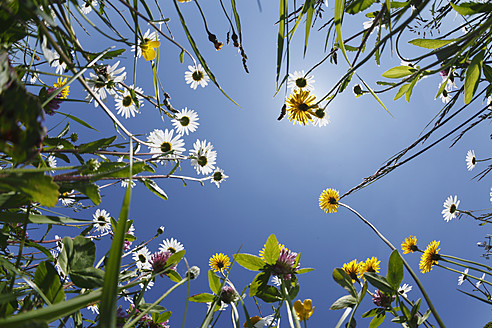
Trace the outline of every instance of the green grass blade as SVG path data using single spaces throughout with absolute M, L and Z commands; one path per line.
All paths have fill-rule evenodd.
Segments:
M 314 1 L 310 0 L 312 1 L 307 1 L 305 5 L 309 4 L 309 7 L 307 8 L 306 15 L 306 23 L 305 38 L 304 53 L 304 57 L 305 55 L 307 50 L 307 46 L 310 32 L 314 10 Z
M 335 2 L 334 15 L 335 26 L 337 37 L 337 41 L 342 52 L 347 62 L 351 66 L 350 62 L 348 58 L 344 44 L 343 39 L 341 28 L 343 18 L 344 10 L 345 0 L 336 0 Z
M 236 2 L 235 0 L 231 0 L 231 5 L 234 15 L 236 25 L 237 31 L 238 29 L 238 34 L 241 45 L 242 43 L 242 38 L 241 25 L 239 16 L 237 12 L 236 6 Z
M 90 220 L 86 220 L 67 217 L 59 216 L 52 216 L 44 215 L 30 214 L 28 218 L 28 223 L 41 224 L 52 224 L 56 225 L 73 224 L 79 224 L 83 225 L 94 223 Z M 25 213 L 21 213 L 3 212 L 0 218 L 0 222 L 13 223 L 20 223 L 24 222 L 25 218 Z
M 393 116 L 390 112 L 386 107 L 384 104 L 375 93 L 367 84 L 367 83 L 358 76 L 360 80 L 368 90 L 371 94 L 379 103 L 388 113 L 389 114 L 393 117 Z
M 283 50 L 285 35 L 285 23 L 287 12 L 287 4 L 286 0 L 280 0 L 279 11 L 279 27 L 278 31 L 277 52 L 277 65 L 276 82 L 278 87 L 278 82 L 280 74 L 282 60 Z

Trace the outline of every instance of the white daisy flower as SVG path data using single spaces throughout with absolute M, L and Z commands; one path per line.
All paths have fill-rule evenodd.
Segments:
M 458 208 L 460 202 L 457 198 L 457 196 L 454 196 L 454 200 L 452 196 L 449 196 L 442 206 L 444 206 L 444 210 L 442 210 L 442 213 L 445 221 L 448 222 L 452 219 L 456 217 L 459 213 L 457 209 L 457 206 Z
M 184 142 L 179 134 L 173 137 L 174 130 L 167 130 L 163 131 L 159 129 L 156 129 L 148 135 L 147 140 L 151 145 L 149 148 L 149 152 L 156 154 L 154 157 L 166 158 L 175 157 L 169 155 L 180 155 L 186 150 L 184 147 Z M 162 160 L 160 164 L 162 164 L 166 161 Z M 166 155 L 162 156 L 163 153 L 167 153 Z
M 278 276 L 277 277 L 276 275 L 272 277 L 271 282 L 272 283 L 276 286 L 278 287 L 281 286 L 281 281 Z
M 125 301 L 129 302 L 132 306 L 134 304 L 132 296 L 127 294 L 124 294 L 124 301 Z
M 468 274 L 469 270 L 467 267 L 463 272 L 463 274 L 459 276 L 458 281 L 458 285 L 462 285 L 463 283 L 466 279 L 466 275 Z
M 475 285 L 477 289 L 479 289 L 482 283 L 483 282 L 479 280 L 479 281 L 476 282 L 476 285 Z M 485 274 L 484 272 L 481 278 L 481 280 L 484 280 L 485 276 Z
M 86 15 L 92 11 L 93 7 L 96 7 L 98 4 L 97 0 L 85 0 L 81 6 L 80 7 L 81 12 Z
M 313 117 L 313 125 L 316 126 L 322 127 L 328 125 L 330 122 L 330 118 L 329 114 L 322 109 L 320 108 L 319 108 L 315 111 L 315 115 Z
M 47 46 L 47 40 L 48 39 L 44 38 L 43 39 L 41 46 L 42 51 L 45 58 L 50 66 L 56 69 L 56 74 L 62 74 L 64 71 L 66 67 L 66 63 L 60 61 L 60 56 L 56 51 L 48 49 Z
M 52 155 L 51 155 L 47 157 L 46 162 L 47 166 L 50 168 L 55 168 L 57 167 L 57 163 L 56 158 Z M 56 171 L 51 170 L 51 173 L 53 173 Z
M 407 297 L 407 293 L 411 291 L 413 287 L 407 284 L 403 284 L 403 285 L 399 287 L 398 292 L 401 295 L 405 297 Z
M 291 88 L 292 92 L 294 92 L 300 90 L 307 90 L 311 91 L 315 90 L 313 85 L 315 81 L 313 76 L 304 76 L 306 75 L 303 69 L 302 71 L 301 71 L 296 71 L 292 74 L 293 73 L 289 73 L 289 76 L 287 86 L 289 88 Z
M 145 290 L 146 291 L 150 290 L 154 285 L 154 282 L 153 281 L 149 281 L 149 282 L 146 287 Z M 142 283 L 140 283 L 139 286 L 142 290 L 144 286 L 144 284 Z
M 93 314 L 99 314 L 99 309 L 97 305 L 98 304 L 94 304 L 87 306 L 87 309 L 91 311 L 92 311 Z
M 262 318 L 257 322 L 253 325 L 253 328 L 262 328 L 267 326 L 268 327 L 274 327 L 276 326 L 275 319 L 274 321 L 275 315 L 273 314 L 267 316 Z
M 214 171 L 211 177 L 210 181 L 211 183 L 215 183 L 218 188 L 220 188 L 220 183 L 229 177 L 223 173 L 225 172 L 221 169 L 217 167 Z
M 120 62 L 121 61 L 117 61 L 113 66 L 103 66 L 99 67 L 95 70 L 97 74 L 89 73 L 90 77 L 87 81 L 88 84 L 96 95 L 97 98 L 104 102 L 108 101 L 106 92 L 112 96 L 116 96 L 116 90 L 118 90 L 118 83 L 123 82 L 126 77 L 125 67 L 117 68 Z M 90 102 L 94 99 L 89 93 L 84 100 Z M 97 101 L 95 101 L 95 108 L 99 105 Z
M 229 305 L 224 302 L 220 302 L 220 308 L 216 311 L 223 311 L 227 309 L 228 306 Z M 212 302 L 206 302 L 207 306 L 207 314 L 212 304 Z
M 132 254 L 132 258 L 136 263 L 137 268 L 140 270 L 150 270 L 152 267 L 149 261 L 150 261 L 151 257 L 151 253 L 149 251 L 146 246 L 145 246 L 140 249 Z
M 468 171 L 470 171 L 475 167 L 476 163 L 476 159 L 475 155 L 474 150 L 469 150 L 467 153 L 466 158 L 466 162 Z
M 186 107 L 176 114 L 175 119 L 172 120 L 172 123 L 177 131 L 178 135 L 187 135 L 191 132 L 193 132 L 197 129 L 199 124 L 198 121 L 199 120 L 198 115 L 194 110 L 188 110 Z
M 203 87 L 207 86 L 208 82 L 210 79 L 205 71 L 201 65 L 199 63 L 197 67 L 192 66 L 188 66 L 189 71 L 185 71 L 185 80 L 187 84 L 191 83 L 190 87 L 196 90 L 197 86 L 199 85 Z
M 143 40 L 138 40 L 137 52 L 137 56 L 139 59 L 142 55 L 141 45 L 142 47 L 142 45 L 149 41 L 159 41 L 159 36 L 156 30 L 150 31 L 152 30 L 148 29 L 143 36 Z M 132 45 L 131 47 L 131 51 L 134 52 L 135 50 L 135 45 Z
M 447 82 L 446 82 L 443 80 L 439 85 L 438 89 L 440 89 L 443 83 L 447 83 L 446 84 L 446 88 L 445 86 L 442 92 L 439 96 L 443 103 L 446 104 L 452 99 L 451 95 L 450 94 L 451 89 L 449 89 Z
M 163 240 L 163 243 L 160 244 L 159 251 L 162 252 L 169 251 L 172 253 L 174 253 L 184 250 L 184 246 L 174 238 L 169 239 L 171 240 L 167 239 Z
M 216 151 L 212 151 L 213 147 L 209 141 L 208 145 L 206 140 L 202 141 L 197 140 L 194 144 L 194 149 L 190 151 L 190 156 L 195 157 L 191 159 L 191 164 L 196 170 L 198 174 L 202 174 L 206 175 L 212 173 L 215 167 L 214 165 L 216 161 L 216 157 L 217 155 Z
M 135 114 L 139 113 L 139 108 L 144 106 L 143 97 L 138 94 L 144 91 L 139 87 L 134 88 L 133 84 L 130 88 L 134 90 L 138 103 L 137 105 L 131 95 L 131 91 L 125 88 L 122 95 L 121 93 L 116 93 L 115 99 L 117 114 L 118 114 L 127 119 L 131 117 L 135 117 Z
M 126 188 L 128 187 L 129 179 L 122 179 L 121 182 L 121 187 Z M 133 179 L 131 182 L 131 188 L 133 188 L 137 185 L 136 184 Z
M 93 224 L 96 232 L 99 231 L 103 233 L 112 229 L 111 228 L 110 213 L 103 209 L 97 209 L 95 213 L 93 215 Z
M 61 196 L 60 201 L 61 201 L 63 206 L 68 206 L 72 205 L 75 201 L 75 199 L 73 198 L 68 197 L 75 192 L 73 191 L 75 190 L 70 190 L 72 191 L 62 193 Z

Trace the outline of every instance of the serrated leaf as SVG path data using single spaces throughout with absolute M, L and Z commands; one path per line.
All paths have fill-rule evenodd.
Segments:
M 403 279 L 404 275 L 403 262 L 400 255 L 396 249 L 391 254 L 389 259 L 387 275 L 386 278 L 393 288 L 397 290 L 399 286 Z
M 339 268 L 335 268 L 333 271 L 332 275 L 334 280 L 341 286 L 350 293 L 350 295 L 357 299 L 357 293 L 350 277 L 343 269 Z
M 243 253 L 239 254 L 234 255 L 234 258 L 237 263 L 246 269 L 253 271 L 258 271 L 262 269 L 265 265 L 265 263 L 262 259 L 257 256 L 249 254 Z
M 476 55 L 472 60 L 466 71 L 465 78 L 464 86 L 465 98 L 465 104 L 469 104 L 472 99 L 478 86 L 482 68 L 482 63 L 484 52 L 482 51 Z
M 44 294 L 47 298 L 52 304 L 60 302 L 65 299 L 65 295 L 64 290 L 57 272 L 53 265 L 48 261 L 43 261 L 37 266 L 33 281 L 39 288 Z
M 219 278 L 213 271 L 214 270 L 209 270 L 208 273 L 208 277 L 209 287 L 212 292 L 216 295 L 220 295 L 221 289 L 221 282 Z
M 409 41 L 410 44 L 428 49 L 436 49 L 442 47 L 458 40 L 458 39 L 443 40 L 437 39 L 414 39 Z
M 364 276 L 370 284 L 387 294 L 395 294 L 397 287 L 396 289 L 392 287 L 386 279 L 385 277 L 381 276 L 374 272 L 365 272 Z
M 266 263 L 270 265 L 274 265 L 277 261 L 279 257 L 280 253 L 279 243 L 278 242 L 275 235 L 271 234 L 268 238 L 265 244 L 264 258 Z
M 382 74 L 383 77 L 388 78 L 396 79 L 404 77 L 412 74 L 417 71 L 417 69 L 404 65 L 405 66 L 400 66 L 394 67 L 388 70 Z
M 213 302 L 216 296 L 208 293 L 203 293 L 195 295 L 189 297 L 188 300 L 194 302 L 200 303 L 204 303 Z
M 356 14 L 367 9 L 373 4 L 377 1 L 375 0 L 356 0 L 352 2 L 346 7 L 345 12 L 352 15 Z
M 330 310 L 337 310 L 347 308 L 349 307 L 352 308 L 356 305 L 357 301 L 352 295 L 344 295 L 338 299 L 330 306 Z

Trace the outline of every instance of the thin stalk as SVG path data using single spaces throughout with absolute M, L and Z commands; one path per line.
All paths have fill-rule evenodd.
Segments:
M 443 255 L 439 254 L 441 258 L 446 259 L 444 258 L 448 258 L 460 261 L 467 263 L 476 265 L 481 266 L 486 268 L 487 270 L 492 271 L 492 268 L 484 264 L 479 263 L 472 261 L 448 255 Z M 486 273 L 488 274 L 492 274 L 489 272 L 484 271 L 480 270 L 476 270 L 479 271 L 481 271 Z
M 300 323 L 298 319 L 294 309 L 289 295 L 283 279 L 281 279 L 281 289 L 283 296 L 283 297 L 286 301 L 289 320 L 290 326 L 293 328 L 295 322 L 295 327 L 297 328 L 301 328 Z M 291 321 L 294 320 L 294 323 Z
M 20 243 L 17 257 L 15 267 L 17 269 L 19 269 L 21 259 L 24 246 L 25 243 L 27 226 L 29 220 L 29 216 L 32 206 L 30 202 L 27 207 L 26 214 L 23 224 L 22 234 Z M 12 290 L 15 282 L 16 276 L 15 270 L 13 273 L 12 271 L 12 277 L 9 290 Z
M 399 252 L 398 253 L 405 267 L 412 277 L 416 283 L 420 290 L 437 322 L 440 327 L 445 327 L 443 322 L 424 288 L 417 276 L 410 266 Z M 393 250 L 397 250 L 388 239 L 387 239 L 377 230 L 375 226 L 363 217 L 356 211 L 347 205 L 342 203 L 337 203 L 341 206 L 346 208 L 356 215 L 374 231 L 378 236 L 381 239 Z

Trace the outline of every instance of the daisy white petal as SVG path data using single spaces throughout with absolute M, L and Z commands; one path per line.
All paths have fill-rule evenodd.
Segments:
M 212 182 L 210 183 L 215 183 L 218 188 L 220 188 L 220 183 L 229 177 L 226 175 L 225 175 L 223 170 L 219 168 L 216 168 L 213 173 L 210 180 Z
M 469 150 L 467 153 L 466 158 L 466 162 L 468 171 L 470 171 L 475 167 L 476 163 L 476 159 L 475 155 L 474 150 Z
M 292 89 L 292 92 L 299 90 L 308 90 L 312 91 L 314 90 L 314 86 L 313 85 L 315 81 L 313 76 L 306 76 L 306 75 L 303 69 L 302 71 L 296 71 L 293 73 L 289 73 L 289 75 L 287 87 Z
M 407 293 L 411 291 L 413 287 L 407 284 L 403 284 L 403 285 L 399 287 L 398 292 L 401 295 L 405 297 L 407 297 Z
M 152 145 L 149 148 L 149 152 L 156 154 L 154 157 L 166 158 L 175 157 L 171 155 L 180 155 L 186 150 L 184 147 L 184 142 L 179 134 L 173 137 L 174 130 L 167 130 L 163 131 L 159 129 L 156 129 L 152 132 L 151 132 L 147 138 L 147 141 Z M 161 164 L 163 164 L 166 162 L 162 159 Z
M 480 287 L 482 283 L 482 282 L 481 280 L 484 280 L 485 277 L 485 273 L 484 272 L 481 278 L 482 279 L 476 282 L 476 285 L 475 285 L 477 289 L 480 288 Z
M 93 224 L 96 232 L 99 231 L 102 233 L 112 230 L 111 229 L 110 213 L 108 212 L 104 209 L 97 209 L 95 213 L 93 215 Z
M 457 209 L 459 205 L 460 201 L 457 198 L 457 196 L 451 197 L 453 196 L 449 196 L 443 204 L 444 208 L 442 211 L 443 216 L 445 221 L 448 222 L 457 216 L 459 213 Z
M 92 11 L 93 7 L 96 7 L 98 4 L 97 0 L 87 0 L 83 2 L 83 3 L 80 7 L 81 12 L 86 15 Z
M 216 151 L 212 151 L 213 147 L 210 142 L 208 144 L 206 140 L 202 141 L 198 140 L 194 144 L 194 149 L 190 151 L 190 157 L 192 155 L 191 164 L 196 170 L 198 174 L 202 174 L 206 175 L 212 173 L 215 168 L 214 164 L 215 164 L 217 155 Z
M 150 270 L 152 267 L 150 263 L 151 255 L 151 254 L 146 246 L 144 246 L 137 251 L 132 254 L 132 257 L 136 264 L 136 265 L 139 270 Z
M 142 101 L 143 97 L 140 96 L 139 93 L 143 93 L 142 89 L 138 87 L 134 88 L 133 85 L 129 87 L 135 91 L 136 100 L 139 102 L 137 104 L 132 96 L 132 92 L 126 88 L 123 93 L 117 93 L 115 97 L 115 105 L 117 110 L 117 114 L 121 115 L 127 119 L 131 117 L 135 117 L 135 114 L 139 113 L 139 108 L 143 106 L 144 102 Z
M 184 246 L 177 240 L 173 238 L 169 239 L 166 239 L 162 241 L 164 242 L 160 244 L 159 251 L 164 252 L 169 251 L 172 253 L 174 253 L 184 250 Z
M 460 275 L 458 279 L 458 285 L 462 285 L 466 278 L 467 273 L 468 275 L 469 269 L 467 268 L 462 272 L 464 273 Z
M 194 132 L 198 127 L 199 123 L 198 122 L 199 119 L 197 113 L 192 110 L 188 110 L 186 107 L 176 114 L 175 119 L 172 120 L 172 124 L 173 124 L 176 130 L 179 135 L 184 135 L 184 134 L 188 135 L 190 132 Z
M 185 71 L 185 80 L 187 84 L 191 84 L 190 86 L 191 88 L 196 90 L 197 86 L 199 85 L 203 87 L 207 86 L 208 82 L 210 79 L 205 71 L 201 65 L 199 63 L 197 67 L 192 66 L 188 66 L 189 71 Z

